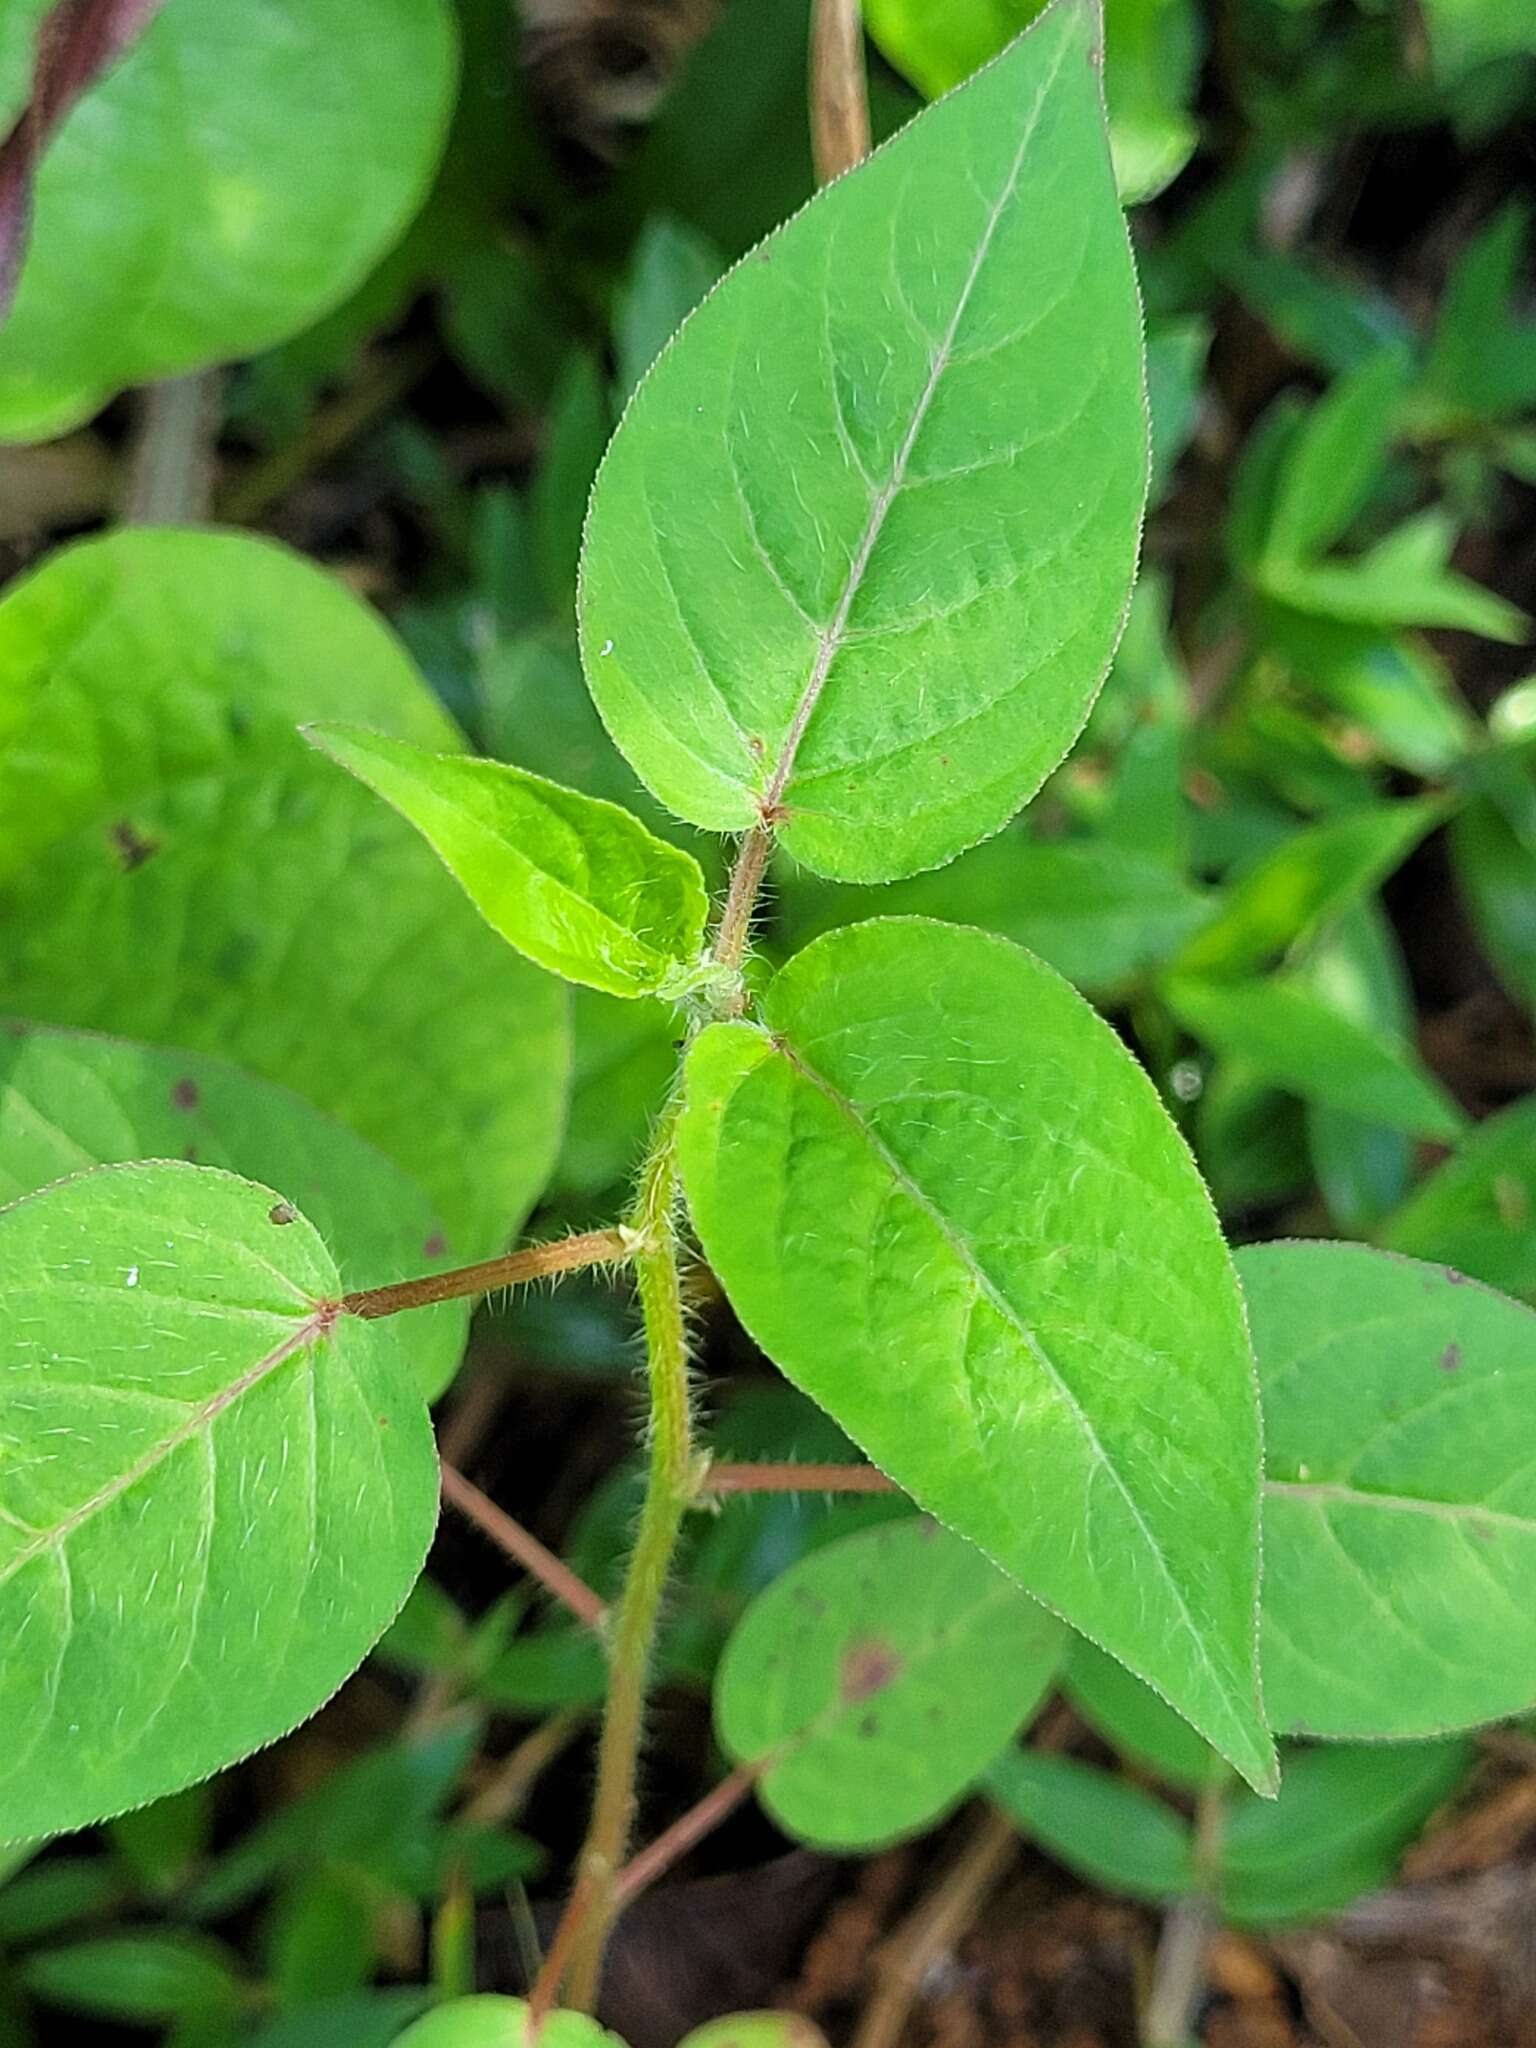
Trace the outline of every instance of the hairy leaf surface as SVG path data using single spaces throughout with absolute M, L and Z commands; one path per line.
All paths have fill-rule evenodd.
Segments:
M 1530 1310 L 1446 1269 L 1343 1243 L 1281 1243 L 1247 1248 L 1238 1255 L 1261 1377 L 1266 1421 L 1265 1556 L 1262 1653 L 1266 1705 L 1275 1728 L 1338 1737 L 1416 1737 L 1493 1720 L 1536 1704 L 1536 1612 L 1528 1596 L 1536 1559 L 1536 1487 L 1530 1449 L 1536 1420 L 1536 1319 Z
M 725 279 L 648 373 L 608 451 L 589 514 L 580 605 L 583 661 L 602 716 L 639 773 L 678 815 L 714 830 L 742 830 L 772 816 L 789 850 L 819 873 L 850 880 L 886 880 L 943 862 L 1005 822 L 1069 748 L 1101 683 L 1125 613 L 1146 486 L 1147 438 L 1136 288 L 1107 153 L 1090 0 L 1059 0 L 1007 55 L 815 200 Z
M 187 1785 L 281 1734 L 318 1708 L 360 1661 L 397 1610 L 420 1568 L 437 1514 L 437 1469 L 432 1434 L 403 1349 L 390 1326 L 316 1310 L 341 1292 L 339 1273 L 313 1227 L 270 1190 L 212 1169 L 166 1162 L 106 1167 L 57 1184 L 0 1212 L 0 1363 L 6 1383 L 0 1480 L 0 1624 L 8 1646 L 0 1681 L 0 1712 L 10 1735 L 0 1767 L 0 1832 L 23 1836 L 71 1829 Z
M 654 836 L 628 811 L 504 763 L 431 752 L 360 729 L 325 726 L 311 729 L 316 744 L 392 805 L 434 848 L 493 930 L 530 958 L 556 974 L 616 996 L 646 996 L 673 985 L 698 962 L 709 909 L 703 874 L 690 854 Z
M 1251 1360 L 1232 1268 L 1199 1176 L 1148 1080 L 1107 1026 L 1049 968 L 1005 941 L 923 920 L 873 920 L 818 940 L 782 971 L 762 1001 L 762 1024 L 712 1025 L 690 1054 L 681 1147 L 688 1198 L 707 1253 L 752 1336 L 919 1503 L 988 1552 L 1028 1589 L 1145 1677 L 1255 1781 L 1268 1782 L 1272 1756 L 1257 1705 L 1254 1634 L 1259 1433 Z
M 92 1167 L 148 1159 L 178 1159 L 231 1171 L 278 1190 L 313 1224 L 335 1259 L 346 1292 L 367 1288 L 445 1264 L 443 1224 L 422 1190 L 380 1153 L 298 1097 L 214 1058 L 74 1032 L 17 1024 L 0 1031 L 0 1204 Z M 424 1397 L 436 1399 L 460 1361 L 467 1318 L 466 1304 L 451 1303 L 414 1313 L 398 1326 Z

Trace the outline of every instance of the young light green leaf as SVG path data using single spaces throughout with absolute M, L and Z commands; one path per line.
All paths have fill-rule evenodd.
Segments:
M 452 12 L 438 0 L 266 0 L 260 9 L 173 4 L 160 12 L 136 45 L 74 108 L 43 158 L 37 179 L 32 236 L 12 315 L 0 343 L 0 439 L 47 438 L 82 420 L 120 389 L 258 352 L 308 324 L 350 294 L 407 224 L 436 165 L 452 100 L 456 64 Z
M 1310 409 L 1287 449 L 1278 477 L 1263 548 L 1263 568 L 1267 580 L 1278 568 L 1315 559 L 1345 535 L 1379 481 L 1408 388 L 1412 362 L 1406 350 L 1387 347 L 1340 380 Z
M 1425 1178 L 1382 1228 L 1380 1240 L 1387 1248 L 1422 1259 L 1438 1261 L 1517 1298 L 1536 1301 L 1536 1097 L 1527 1097 L 1468 1131 L 1458 1150 Z
M 435 753 L 355 728 L 330 725 L 310 728 L 312 741 L 394 807 L 432 846 L 493 930 L 532 960 L 554 973 L 613 995 L 632 997 L 680 992 L 698 968 L 710 906 L 703 875 L 692 855 L 655 837 L 627 811 L 501 762 Z
M 723 1747 L 736 1761 L 760 1767 L 758 1796 L 787 1832 L 821 1847 L 867 1849 L 923 1829 L 953 1805 L 1015 1735 L 1043 1697 L 1064 1652 L 1067 1632 L 973 1546 L 928 1522 L 907 1520 L 855 1534 L 811 1554 L 782 1575 L 749 1607 L 726 1646 L 715 1683 L 715 1724 Z
M 399 2036 L 394 2048 L 530 2048 L 529 2009 L 524 2001 L 495 1995 L 478 1995 L 452 2001 L 421 2018 Z M 590 2018 L 573 2012 L 557 2011 L 547 2014 L 537 2035 L 538 2048 L 625 2048 L 625 2044 Z
M 356 1291 L 445 1265 L 443 1225 L 424 1194 L 402 1171 L 352 1133 L 287 1092 L 214 1058 L 18 1023 L 0 1034 L 0 1205 L 92 1167 L 150 1158 L 185 1159 L 276 1187 L 311 1221 L 335 1256 L 345 1292 Z M 446 1304 L 413 1314 L 400 1329 L 423 1395 L 431 1401 L 442 1392 L 462 1356 L 467 1315 L 465 1304 Z
M 1029 1590 L 1153 1683 L 1248 1775 L 1265 1784 L 1273 1766 L 1254 1674 L 1258 1421 L 1247 1339 L 1230 1263 L 1197 1171 L 1150 1084 L 1111 1030 L 1047 967 L 1004 941 L 923 920 L 875 920 L 821 938 L 784 968 L 762 999 L 762 1024 L 712 1025 L 691 1050 L 680 1144 L 687 1196 L 707 1254 L 752 1336 L 919 1503 L 986 1551 Z
M 588 522 L 580 609 L 583 662 L 603 718 L 639 773 L 679 816 L 722 832 L 774 821 L 788 849 L 817 872 L 852 881 L 889 879 L 941 863 L 1003 824 L 1068 750 L 1099 687 L 1125 613 L 1146 486 L 1147 439 L 1135 281 L 1105 148 L 1091 0 L 1058 0 L 1007 55 L 822 194 L 732 273 L 688 322 L 642 383 L 603 463 Z
M 1451 1144 L 1465 1128 L 1462 1113 L 1407 1046 L 1361 1026 L 1326 1003 L 1299 980 L 1283 977 L 1227 983 L 1181 975 L 1164 983 L 1164 992 L 1174 1013 L 1188 1029 L 1225 1058 L 1240 1060 L 1268 1080 L 1308 1101 L 1327 1104 L 1365 1116 L 1386 1127 Z
M 1233 883 L 1214 918 L 1189 940 L 1175 960 L 1175 972 L 1218 976 L 1246 974 L 1268 963 L 1312 927 L 1374 891 L 1444 815 L 1444 805 L 1432 798 L 1414 801 L 1364 806 L 1335 815 L 1286 839 Z
M 1523 1710 L 1536 1703 L 1536 1612 L 1525 1595 L 1536 1560 L 1536 1498 L 1528 1452 L 1536 1410 L 1536 1320 L 1529 1310 L 1450 1271 L 1345 1243 L 1288 1243 L 1250 1247 L 1238 1255 L 1264 1394 L 1266 1441 L 1262 1663 L 1267 1709 L 1276 1728 L 1340 1738 L 1412 1738 L 1462 1728 Z
M 338 584 L 284 549 L 240 535 L 138 529 L 83 543 L 55 555 L 0 602 L 0 978 L 12 1013 L 221 1055 L 302 1095 L 370 1141 L 424 1187 L 448 1225 L 448 1252 L 461 1261 L 501 1248 L 542 1186 L 557 1144 L 569 1037 L 562 991 L 494 938 L 410 829 L 312 754 L 293 729 L 304 717 L 350 718 L 440 751 L 459 737 L 389 632 Z
M 274 1192 L 213 1169 L 166 1162 L 97 1168 L 0 1211 L 0 1361 L 7 1379 L 7 1459 L 0 1473 L 0 1626 L 10 1647 L 0 1677 L 0 1713 L 15 1735 L 0 1766 L 0 1831 L 13 1836 L 69 1830 L 192 1783 L 289 1729 L 326 1700 L 384 1630 L 419 1571 L 437 1514 L 437 1463 L 426 1412 L 393 1327 L 335 1313 L 341 1278 L 314 1228 Z

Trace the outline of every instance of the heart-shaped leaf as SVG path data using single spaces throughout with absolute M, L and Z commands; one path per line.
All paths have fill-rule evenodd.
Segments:
M 849 880 L 886 880 L 943 862 L 1001 825 L 1038 787 L 1078 734 L 1118 639 L 1134 570 L 1149 461 L 1136 285 L 1109 159 L 1098 73 L 1095 0 L 1058 0 L 1009 52 L 816 199 L 732 272 L 683 327 L 643 381 L 602 465 L 588 521 L 580 603 L 583 662 L 604 720 L 640 775 L 680 817 L 719 831 L 777 822 L 786 847 L 817 872 Z
M 1343 1243 L 1280 1243 L 1247 1248 L 1238 1255 L 1263 1391 L 1266 1430 L 1265 1553 L 1262 1656 L 1266 1705 L 1275 1728 L 1344 1738 L 1417 1737 L 1492 1720 L 1536 1704 L 1536 1609 L 1528 1596 L 1536 1566 L 1536 1472 L 1530 1452 L 1536 1425 L 1536 1317 L 1525 1307 L 1446 1269 Z
M 855 1534 L 811 1554 L 782 1575 L 748 1609 L 728 1642 L 715 1682 L 715 1716 L 722 1745 L 737 1761 L 762 1766 L 757 1788 L 762 1801 L 790 1833 L 824 1848 L 869 1848 L 924 1828 L 962 1796 L 1041 1702 L 1068 1641 L 1062 1626 L 972 1546 L 929 1522 L 908 1520 Z
M 709 907 L 703 873 L 691 854 L 652 835 L 630 812 L 505 763 L 436 753 L 355 728 L 323 726 L 310 730 L 315 743 L 392 805 L 434 848 L 493 930 L 536 963 L 567 979 L 622 997 L 646 996 L 680 989 L 699 964 Z
M 923 920 L 874 920 L 821 938 L 786 966 L 762 999 L 762 1024 L 712 1025 L 691 1050 L 680 1147 L 689 1202 L 706 1251 L 750 1333 L 921 1505 L 984 1549 L 1027 1588 L 1149 1680 L 1241 1769 L 1263 1785 L 1273 1770 L 1255 1674 L 1259 1426 L 1252 1365 L 1232 1266 L 1197 1171 L 1148 1080 L 1107 1025 L 1049 968 L 1005 941 Z
M 339 1313 L 340 1275 L 314 1228 L 274 1192 L 213 1169 L 164 1162 L 106 1167 L 57 1184 L 0 1212 L 0 1366 L 7 1390 L 0 1469 L 0 1718 L 12 1734 L 0 1763 L 0 1834 L 19 1837 L 68 1830 L 181 1788 L 282 1734 L 321 1705 L 354 1669 L 397 1611 L 420 1569 L 437 1515 L 437 1468 L 429 1419 L 392 1326 Z
M 443 1225 L 424 1194 L 397 1166 L 296 1096 L 210 1057 L 18 1023 L 0 1032 L 0 1204 L 95 1166 L 152 1158 L 178 1159 L 226 1169 L 277 1189 L 312 1222 L 330 1248 L 347 1293 L 445 1265 Z M 460 1362 L 467 1319 L 466 1303 L 447 1303 L 414 1313 L 399 1326 L 423 1395 L 435 1400 Z

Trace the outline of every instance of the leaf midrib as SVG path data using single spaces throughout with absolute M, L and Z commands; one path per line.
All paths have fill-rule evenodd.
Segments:
M 837 656 L 846 642 L 848 622 L 890 510 L 902 490 L 913 453 L 942 378 L 951 361 L 955 341 L 989 253 L 1004 210 L 1015 192 L 1041 111 L 1065 59 L 1065 43 L 1048 75 L 1042 80 L 1001 191 L 991 207 L 947 327 L 931 357 L 929 373 L 885 483 L 875 491 L 836 606 L 827 625 L 821 629 L 808 678 L 793 713 L 759 808 L 765 820 L 771 818 L 783 801 L 799 751 Z
M 1263 1489 L 1267 1497 L 1295 1500 L 1325 1509 L 1330 1506 L 1361 1507 L 1397 1513 L 1412 1514 L 1453 1525 L 1476 1523 L 1505 1528 L 1536 1536 L 1536 1515 L 1526 1516 L 1472 1502 L 1446 1502 L 1354 1487 L 1341 1482 L 1306 1482 L 1265 1479 Z
M 4 1585 L 45 1552 L 67 1543 L 75 1531 L 122 1496 L 183 1445 L 207 1429 L 273 1371 L 324 1333 L 335 1311 L 317 1308 L 277 1345 L 231 1383 L 190 1411 L 179 1426 L 57 1523 L 42 1531 L 0 1568 L 0 1586 Z
M 853 1101 L 807 1063 L 782 1036 L 770 1036 L 774 1050 L 843 1114 L 901 1187 L 935 1225 L 977 1287 L 1008 1326 L 1019 1335 L 1068 1410 L 1097 1463 L 1119 1493 L 1173 1599 L 1196 1654 L 1224 1698 L 1228 1683 L 1217 1669 L 1166 1554 L 1147 1523 L 1139 1505 L 1070 1385 L 1064 1380 L 1043 1343 L 986 1270 L 972 1248 L 940 1207 L 865 1119 Z

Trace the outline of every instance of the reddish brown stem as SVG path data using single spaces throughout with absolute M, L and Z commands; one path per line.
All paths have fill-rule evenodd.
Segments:
M 533 1281 L 600 1264 L 613 1263 L 633 1257 L 637 1245 L 633 1234 L 620 1227 L 576 1235 L 438 1274 L 423 1276 L 345 1295 L 340 1305 L 345 1312 L 367 1318 L 377 1318 Z
M 824 184 L 851 169 L 869 153 L 871 141 L 870 118 L 859 0 L 815 0 L 811 39 L 810 109 L 814 158 L 818 183 Z
M 740 842 L 714 944 L 714 957 L 724 966 L 737 970 L 742 964 L 758 895 L 772 848 L 772 834 L 765 823 L 747 833 Z
M 614 1885 L 616 1905 L 622 1908 L 663 1875 L 728 1818 L 750 1796 L 762 1766 L 749 1763 L 738 1767 L 637 1855 L 619 1872 Z
M 880 1493 L 900 1491 L 896 1483 L 875 1467 L 844 1464 L 777 1463 L 718 1463 L 710 1466 L 700 1488 L 701 1499 L 728 1495 L 781 1492 Z
M 452 1466 L 443 1461 L 440 1468 L 443 1497 L 566 1606 L 580 1621 L 597 1630 L 603 1626 L 609 1609 L 599 1595 L 547 1547 Z

